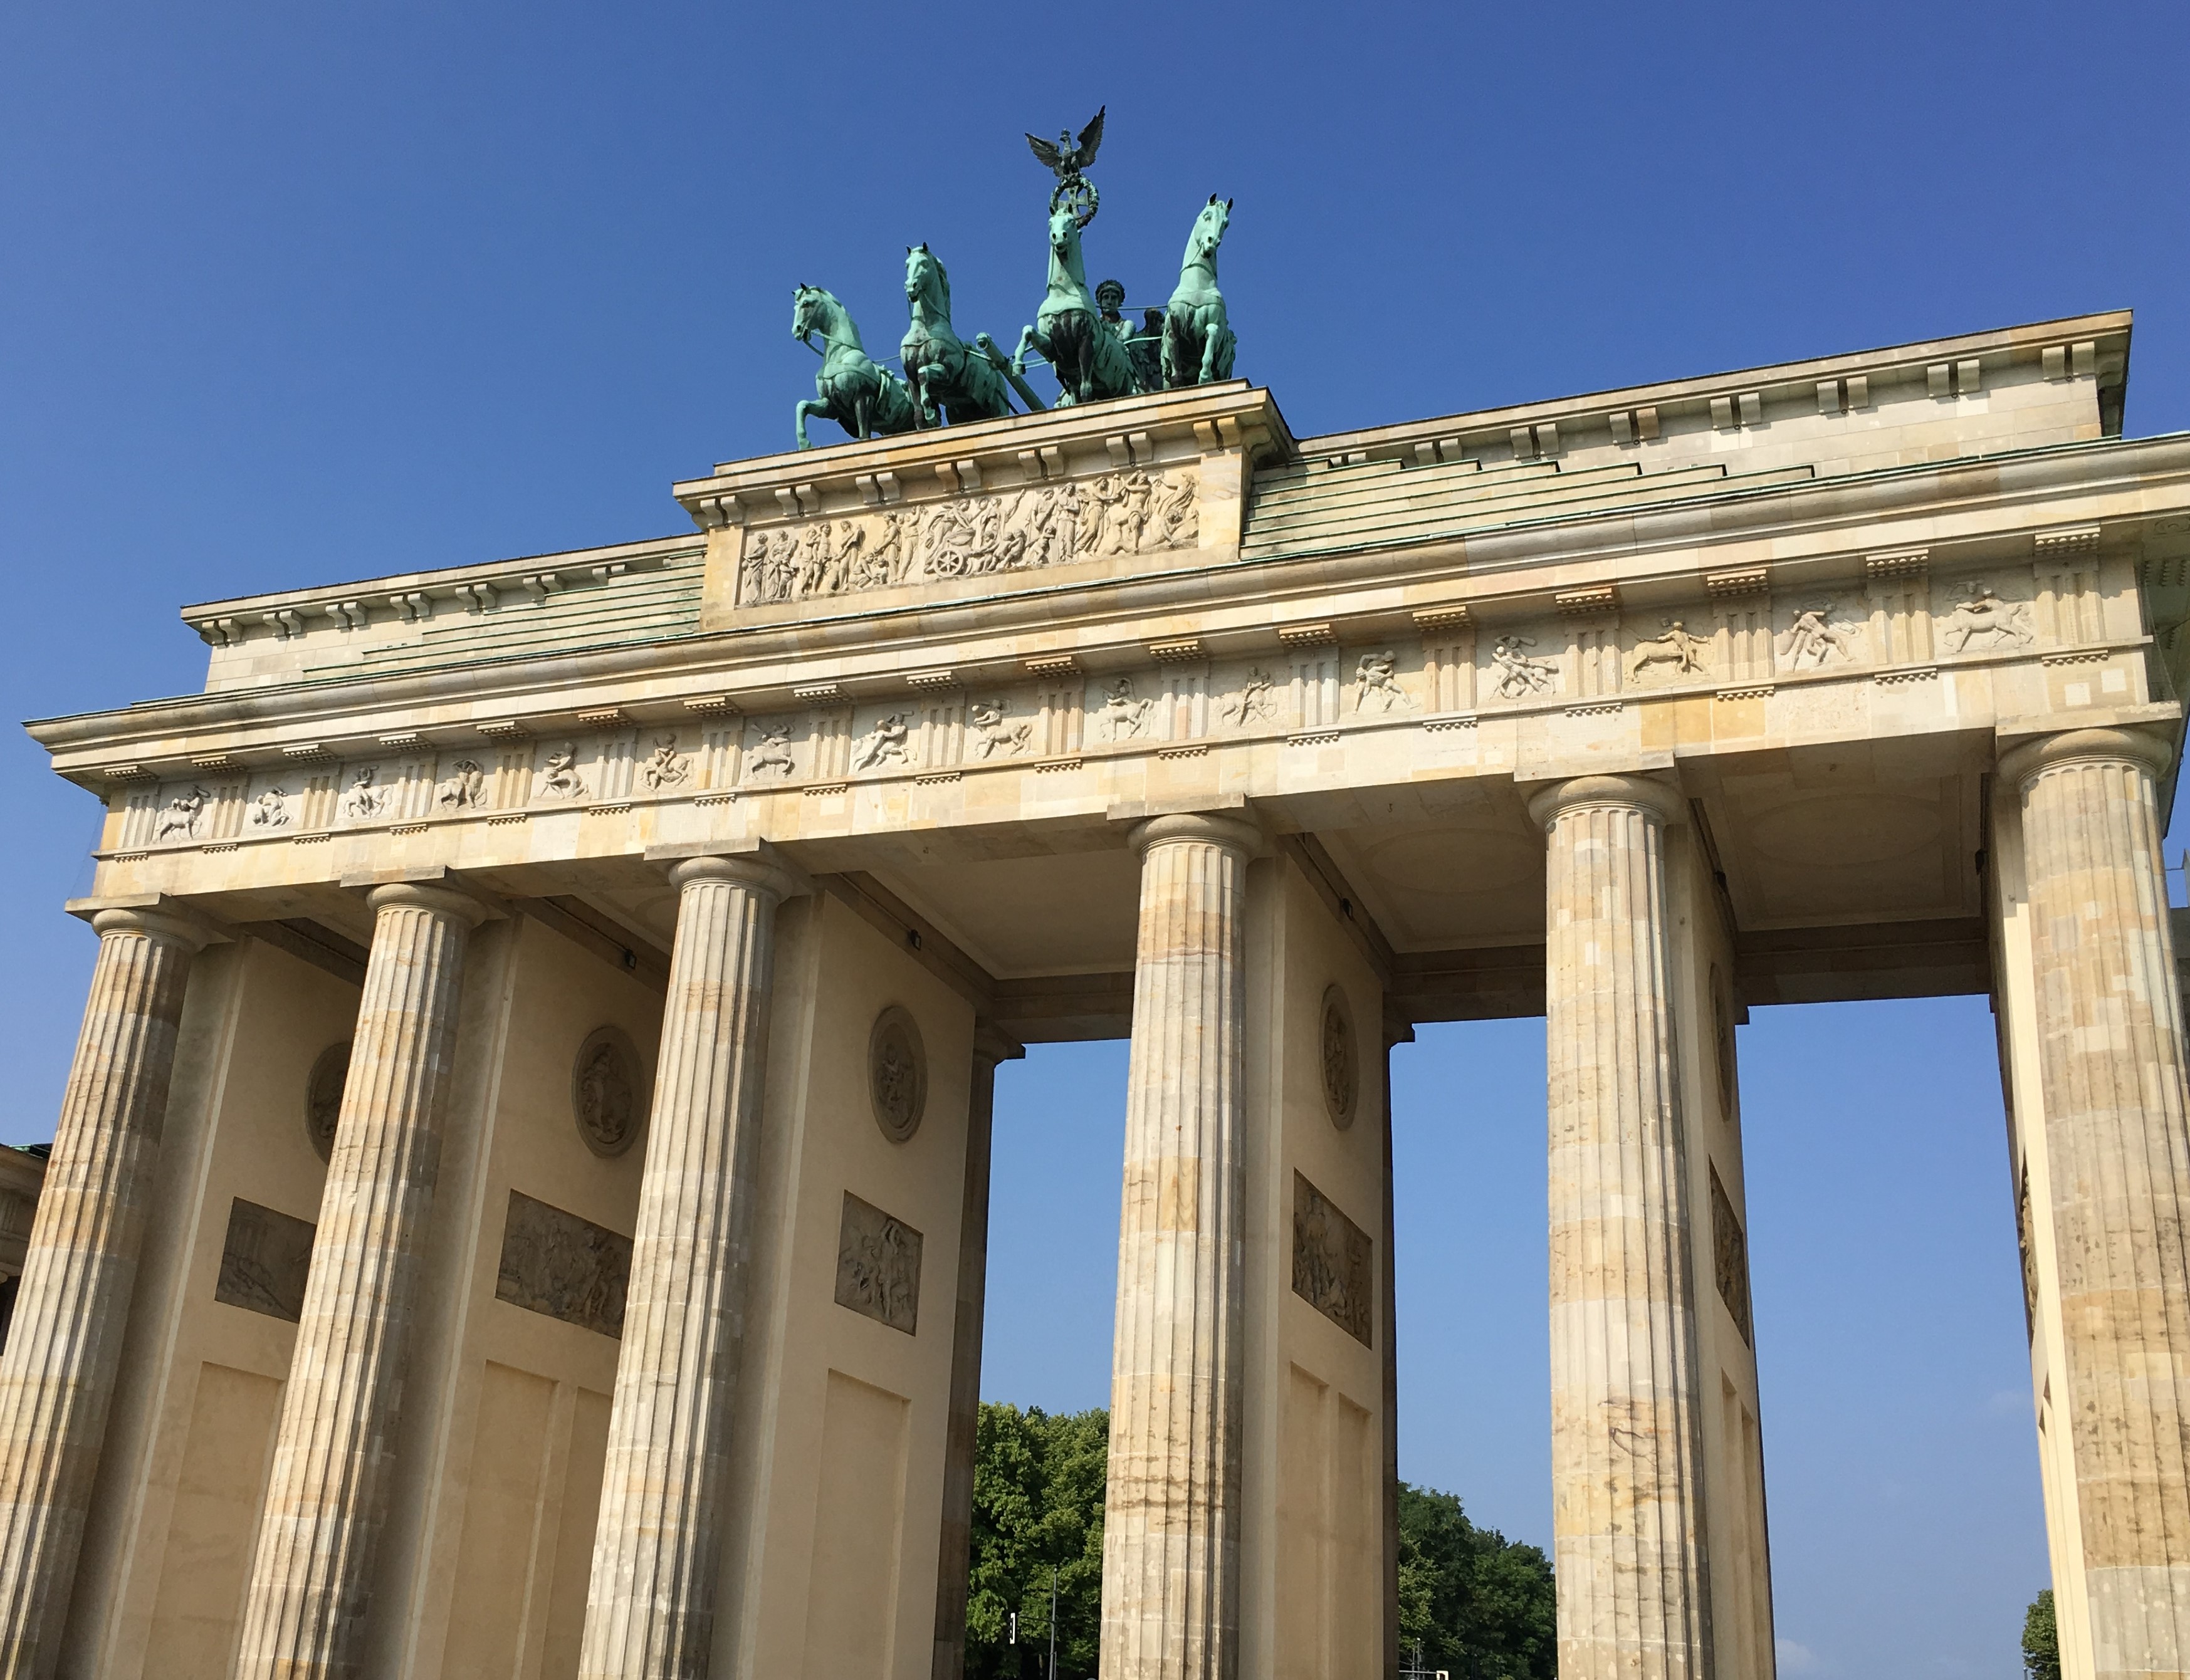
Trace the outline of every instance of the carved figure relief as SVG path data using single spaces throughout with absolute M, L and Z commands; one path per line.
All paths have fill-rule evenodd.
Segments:
M 1953 610 L 1938 619 L 1938 637 L 1949 653 L 1969 652 L 1973 640 L 1980 650 L 2028 646 L 2034 639 L 2028 602 L 2004 601 L 1987 582 L 1972 580 L 1966 584 Z
M 2018 1178 L 2017 1208 L 2017 1231 L 2026 1320 L 2027 1339 L 2034 1340 L 2039 1290 L 2028 1164 L 2026 1161 L 2021 1167 Z
M 677 735 L 672 733 L 655 737 L 651 753 L 638 766 L 638 775 L 642 784 L 650 792 L 684 783 L 689 778 L 689 765 L 678 751 Z
M 1710 968 L 1709 981 L 1711 991 L 1721 1117 L 1727 1124 L 1733 1124 L 1736 1115 L 1737 1062 L 1726 988 L 1720 968 L 1715 964 Z
M 609 1158 L 624 1154 L 638 1134 L 644 1115 L 644 1066 L 628 1035 L 613 1025 L 595 1028 L 582 1044 L 573 1066 L 571 1090 L 574 1117 L 582 1138 L 594 1154 Z
M 1523 650 L 1535 645 L 1534 638 L 1518 636 L 1501 636 L 1493 643 L 1492 663 L 1496 674 L 1495 686 L 1497 695 L 1504 699 L 1518 699 L 1552 691 L 1556 682 L 1556 669 L 1551 663 L 1529 656 Z
M 928 580 L 1041 568 L 1081 559 L 1190 547 L 1199 540 L 1195 479 L 1186 471 L 1153 473 L 1138 469 L 1089 481 L 1030 487 L 1007 494 L 956 497 L 914 508 L 838 518 L 747 532 L 740 568 L 740 601 L 753 606 L 851 593 Z
M 199 823 L 209 797 L 205 789 L 195 786 L 189 793 L 178 795 L 158 813 L 155 826 L 155 840 L 197 838 Z
M 1012 757 L 1029 749 L 1032 726 L 1029 721 L 1007 722 L 1002 701 L 969 701 L 966 718 L 973 733 L 976 755 L 985 761 L 1000 752 Z
M 1367 712 L 1373 699 L 1380 710 L 1388 713 L 1395 707 L 1411 710 L 1414 704 L 1396 679 L 1396 654 L 1392 649 L 1362 655 L 1358 663 L 1355 681 L 1355 708 L 1358 712 Z
M 479 808 L 485 805 L 485 775 L 482 766 L 474 760 L 457 760 L 451 768 L 451 773 L 437 785 L 434 796 L 436 807 L 445 810 L 464 810 Z
M 271 829 L 288 826 L 290 820 L 286 793 L 278 786 L 264 790 L 248 808 L 247 822 L 252 828 Z
M 1750 1311 L 1750 1286 L 1745 1236 L 1714 1166 L 1708 1167 L 1711 1202 L 1715 1278 L 1717 1289 L 1745 1343 L 1753 1345 Z
M 323 1162 L 331 1160 L 349 1063 L 352 1045 L 347 1041 L 330 1045 L 316 1057 L 308 1078 L 304 1117 L 308 1136 L 315 1152 Z
M 1833 602 L 1820 600 L 1796 608 L 1790 629 L 1777 638 L 1779 655 L 1790 670 L 1821 668 L 1837 659 L 1844 663 L 1858 663 L 1862 656 L 1854 639 L 1861 628 L 1852 622 L 1833 619 Z
M 1274 680 L 1268 672 L 1258 667 L 1251 669 L 1239 690 L 1224 697 L 1218 708 L 1220 721 L 1245 729 L 1257 722 L 1274 722 L 1278 714 L 1273 692 Z
M 916 1335 L 922 1242 L 922 1233 L 848 1191 L 844 1196 L 834 1299 L 836 1303 L 909 1335 Z
M 908 713 L 891 713 L 880 717 L 868 733 L 854 743 L 849 763 L 851 772 L 857 772 L 891 763 L 910 766 L 909 738 L 910 723 Z
M 745 777 L 747 780 L 756 779 L 763 774 L 772 774 L 781 779 L 787 779 L 796 772 L 791 748 L 791 734 L 789 727 L 763 727 L 759 733 L 759 738 L 746 764 Z
M 513 1191 L 510 1195 L 496 1293 L 498 1300 L 619 1340 L 625 1315 L 633 1240 L 566 1211 Z
M 340 807 L 341 815 L 348 820 L 372 820 L 381 814 L 387 790 L 376 786 L 377 766 L 365 766 L 355 770 L 351 784 L 343 795 Z
M 1295 1293 L 1366 1347 L 1373 1346 L 1375 1279 L 1372 1242 L 1367 1235 L 1300 1173 L 1295 1172 L 1292 1287 Z
M 541 797 L 574 800 L 586 797 L 587 788 L 576 769 L 576 749 L 574 743 L 565 742 L 548 753 L 543 762 L 540 774 L 539 794 Z
M 1708 642 L 1688 633 L 1682 619 L 1661 619 L 1662 633 L 1655 637 L 1638 638 L 1629 671 L 1634 678 L 1662 673 L 1674 678 L 1702 674 L 1705 667 L 1704 653 Z
M 215 1300 L 292 1323 L 299 1322 L 316 1228 L 311 1222 L 239 1198 L 232 1200 L 215 1290 Z
M 1108 738 L 1113 742 L 1141 735 L 1146 715 L 1153 703 L 1149 699 L 1135 697 L 1131 677 L 1122 676 L 1104 687 L 1104 704 L 1097 719 L 1107 727 Z
M 926 1075 L 924 1047 L 916 1024 L 908 1010 L 893 1004 L 880 1013 L 871 1032 L 869 1049 L 870 1090 L 874 1116 L 883 1134 L 895 1142 L 907 1141 L 918 1128 L 924 1113 Z
M 1326 989 L 1322 1003 L 1319 1042 L 1320 1071 L 1325 1099 L 1332 1123 L 1342 1131 L 1353 1123 L 1358 1092 L 1358 1066 L 1350 1008 L 1342 991 L 1334 984 Z

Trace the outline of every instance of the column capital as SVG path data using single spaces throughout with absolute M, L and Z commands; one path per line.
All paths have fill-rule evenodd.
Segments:
M 94 911 L 90 917 L 91 925 L 102 938 L 111 934 L 134 934 L 195 954 L 218 936 L 212 927 L 195 914 L 165 901 L 157 906 L 111 906 Z
M 467 931 L 476 927 L 492 914 L 485 902 L 456 887 L 421 881 L 389 882 L 372 888 L 366 897 L 367 905 L 376 914 L 387 908 L 412 908 L 424 911 L 442 919 L 460 924 Z
M 2082 761 L 2132 762 L 2155 776 L 2164 774 L 2175 755 L 2169 742 L 2138 728 L 2092 727 L 2066 730 L 2026 739 L 2001 754 L 1998 761 L 1998 774 L 2019 790 L 2043 772 L 2063 764 Z
M 985 1019 L 978 1019 L 975 1027 L 973 1053 L 975 1060 L 994 1065 L 1007 1060 L 1023 1059 L 1025 1053 L 1024 1045 L 1001 1031 L 992 1022 Z
M 1166 843 L 1188 842 L 1217 845 L 1236 853 L 1244 860 L 1260 851 L 1265 838 L 1261 826 L 1245 814 L 1226 815 L 1211 812 L 1179 812 L 1151 817 L 1133 823 L 1127 834 L 1128 846 L 1144 858 L 1150 847 Z
M 787 868 L 755 856 L 697 855 L 678 861 L 667 869 L 668 879 L 680 891 L 688 885 L 703 882 L 723 882 L 765 895 L 774 902 L 804 891 L 804 884 Z
M 1626 773 L 1581 775 L 1543 787 L 1529 798 L 1528 806 L 1532 820 L 1546 831 L 1567 812 L 1580 807 L 1612 806 L 1642 810 L 1665 824 L 1683 821 L 1688 815 L 1685 802 L 1677 786 L 1655 778 Z

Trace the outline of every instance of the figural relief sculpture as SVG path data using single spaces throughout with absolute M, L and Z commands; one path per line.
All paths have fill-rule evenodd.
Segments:
M 837 1304 L 909 1335 L 916 1335 L 922 1233 L 848 1191 L 844 1195 L 834 1300 Z
M 1322 1087 L 1327 1110 L 1335 1126 L 1344 1131 L 1353 1123 L 1358 1095 L 1359 1074 L 1350 1007 L 1342 991 L 1335 984 L 1327 988 L 1322 1001 L 1319 1045 Z
M 1121 676 L 1103 687 L 1104 703 L 1097 719 L 1107 730 L 1108 738 L 1114 742 L 1139 736 L 1152 699 L 1135 697 L 1132 678 Z
M 1523 650 L 1535 645 L 1534 638 L 1514 635 L 1499 636 L 1494 643 L 1492 660 L 1496 674 L 1495 687 L 1497 696 L 1513 700 L 1552 691 L 1556 684 L 1557 669 L 1548 662 L 1530 657 Z
M 214 1293 L 217 1301 L 292 1323 L 299 1321 L 316 1227 L 313 1223 L 238 1197 L 232 1201 Z
M 1232 727 L 1245 729 L 1258 722 L 1274 722 L 1278 713 L 1272 691 L 1274 680 L 1268 672 L 1258 667 L 1251 669 L 1239 690 L 1227 695 L 1218 705 L 1219 721 Z
M 1365 1346 L 1373 1346 L 1374 1295 L 1373 1246 L 1365 1233 L 1298 1172 L 1294 1174 L 1292 1288 L 1295 1293 Z
M 351 1044 L 345 1041 L 327 1046 L 315 1060 L 308 1077 L 304 1109 L 304 1120 L 308 1136 L 316 1154 L 323 1162 L 331 1160 L 351 1054 Z
M 917 507 L 747 530 L 740 572 L 740 603 L 751 606 L 850 594 L 920 581 L 1047 568 L 1080 560 L 1193 547 L 1199 539 L 1195 480 L 1186 469 L 1153 472 L 1138 469 L 1085 481 L 1035 486 L 1005 494 L 956 497 Z
M 264 789 L 249 806 L 247 819 L 249 826 L 257 829 L 272 829 L 287 826 L 290 821 L 286 792 L 277 786 Z
M 576 750 L 575 743 L 565 742 L 548 753 L 540 772 L 539 796 L 570 801 L 586 797 L 587 789 L 576 769 Z
M 1939 640 L 1947 651 L 1958 653 L 1971 651 L 1974 641 L 1978 650 L 2027 647 L 2034 640 L 2028 602 L 2006 602 L 1998 595 L 1989 583 L 1973 580 L 1965 585 L 1961 597 L 1952 610 L 1937 621 Z
M 1396 652 L 1388 650 L 1361 655 L 1358 664 L 1355 680 L 1355 710 L 1365 713 L 1374 700 L 1379 710 L 1387 713 L 1394 709 L 1412 710 L 1414 704 L 1396 679 Z
M 1816 670 L 1834 662 L 1855 663 L 1862 658 L 1853 637 L 1861 632 L 1859 625 L 1833 619 L 1834 603 L 1829 600 L 1816 600 L 1796 608 L 1790 629 L 1777 637 L 1780 656 L 1790 670 Z
M 1646 674 L 1662 674 L 1673 678 L 1704 675 L 1705 669 L 1705 650 L 1709 643 L 1688 633 L 1682 619 L 1661 619 L 1662 632 L 1659 636 L 1638 639 L 1630 666 L 1630 676 L 1641 680 Z
M 197 838 L 199 820 L 210 797 L 202 787 L 195 787 L 187 793 L 177 795 L 159 813 L 156 821 L 154 837 L 156 840 Z
M 890 764 L 910 766 L 909 735 L 910 721 L 907 713 L 889 713 L 878 719 L 871 728 L 854 744 L 848 767 L 854 773 Z
M 582 1044 L 574 1063 L 571 1084 L 573 1114 L 579 1133 L 590 1151 L 604 1158 L 626 1153 L 639 1130 L 644 1112 L 642 1064 L 633 1043 L 621 1027 L 605 1024 L 593 1030 Z
M 381 815 L 386 791 L 376 786 L 377 766 L 363 766 L 355 771 L 351 785 L 344 793 L 340 807 L 341 815 L 346 819 L 355 821 L 372 820 Z
M 976 756 L 986 760 L 1001 752 L 1008 756 L 1016 756 L 1030 749 L 1032 726 L 1029 721 L 1007 722 L 1002 701 L 969 701 L 966 719 L 973 733 Z
M 619 1340 L 624 1321 L 633 1240 L 567 1211 L 511 1191 L 497 1276 L 496 1299 Z
M 459 759 L 451 767 L 451 773 L 437 785 L 434 797 L 436 807 L 446 811 L 461 811 L 483 807 L 485 802 L 485 773 L 479 763 L 469 759 Z
M 689 766 L 678 749 L 678 736 L 672 733 L 655 737 L 651 753 L 638 766 L 637 774 L 641 783 L 648 791 L 657 792 L 685 783 L 689 777 Z
M 885 1135 L 895 1142 L 906 1142 L 917 1130 L 924 1112 L 926 1079 L 924 1047 L 916 1021 L 904 1007 L 892 1004 L 879 1013 L 871 1033 L 869 1049 L 870 1093 L 875 1120 Z

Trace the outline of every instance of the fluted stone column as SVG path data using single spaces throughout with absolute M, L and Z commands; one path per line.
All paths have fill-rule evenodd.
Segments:
M 763 1087 L 775 908 L 795 885 L 786 873 L 755 857 L 695 857 L 672 868 L 680 900 L 605 1462 L 579 1674 L 586 1680 L 694 1680 L 708 1673 L 722 1539 L 721 1505 L 744 1315 L 752 1168 Z
M 113 908 L 94 917 L 100 947 L 18 1292 L 14 1322 L 0 1369 L 0 1676 L 22 1680 L 54 1674 L 120 1357 L 151 1195 L 189 970 L 207 936 L 183 915 Z
M 1024 1055 L 1023 1048 L 983 1022 L 976 1028 L 960 1233 L 951 1388 L 945 1468 L 932 1680 L 960 1680 L 964 1669 L 973 1497 L 977 1443 L 985 1296 L 995 1076 L 999 1061 Z
M 470 931 L 487 914 L 479 902 L 448 887 L 403 883 L 375 888 L 368 898 L 376 921 L 288 1381 L 286 1386 L 246 1608 L 237 1673 L 245 1680 L 332 1680 L 360 1673 L 378 1541 L 388 1514 L 390 1470 L 452 1062 L 464 953 Z
M 1239 1658 L 1245 1192 L 1243 1151 L 1244 906 L 1247 863 L 1261 836 L 1249 822 L 1182 814 L 1141 823 L 1131 837 L 1143 860 L 1128 1096 L 1104 1559 L 1101 1672 L 1105 1680 L 1233 1680 Z
M 2091 728 L 2051 736 L 2008 754 L 2000 773 L 2019 791 L 2064 1368 L 2054 1374 L 2053 1415 L 2070 1430 L 2096 1669 L 2100 1680 L 2190 1673 L 2190 1120 L 2187 1120 L 2183 1027 L 2168 916 L 2154 779 L 2171 756 L 2163 743 L 2125 731 Z
M 1547 978 L 1552 1451 L 1559 1672 L 1563 1680 L 1714 1680 L 1704 1531 L 1698 1362 L 1682 1106 L 1677 1079 L 1668 942 L 1665 829 L 1683 811 L 1672 789 L 1638 777 L 1592 775 L 1539 793 L 1530 810 L 1548 832 Z

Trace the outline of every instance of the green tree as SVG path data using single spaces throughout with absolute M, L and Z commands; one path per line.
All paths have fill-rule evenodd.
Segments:
M 2022 1639 L 2023 1663 L 2028 1680 L 2061 1680 L 2062 1671 L 2057 1638 L 2053 1592 L 2050 1588 L 2040 1591 L 2028 1609 Z
M 1552 1566 L 1541 1551 L 1468 1522 L 1458 1496 L 1400 1483 L 1399 1591 L 1401 1654 L 1410 1662 L 1418 1643 L 1424 1668 L 1449 1670 L 1458 1680 L 1552 1680 L 1557 1669 Z
M 1030 1680 L 1047 1673 L 1052 1570 L 1056 1575 L 1058 1673 L 1061 1680 L 1095 1675 L 1098 1663 L 1108 1413 L 1099 1409 L 1059 1416 L 1003 1404 L 983 1403 L 979 1423 L 973 1502 L 967 1667 L 967 1680 Z M 1007 1643 L 1010 1613 L 1018 1610 L 1019 1642 L 1016 1649 Z

